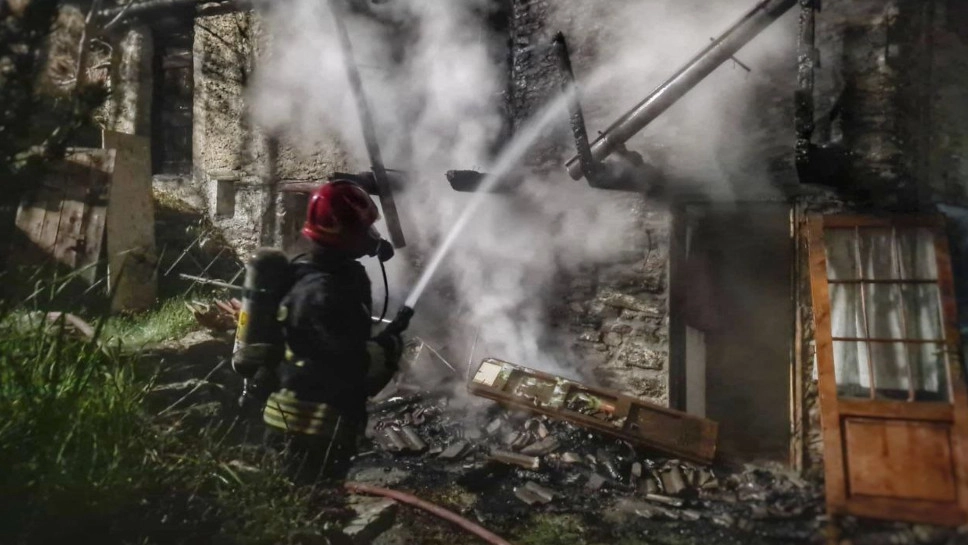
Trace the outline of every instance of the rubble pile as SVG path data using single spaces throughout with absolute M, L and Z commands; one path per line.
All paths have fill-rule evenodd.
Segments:
M 367 436 L 373 440 L 373 449 L 359 454 L 355 467 L 403 471 L 402 486 L 429 490 L 456 483 L 476 495 L 473 515 L 485 522 L 528 512 L 537 507 L 552 512 L 608 513 L 626 525 L 641 521 L 680 521 L 758 533 L 781 539 L 807 539 L 816 535 L 822 521 L 823 499 L 821 487 L 779 467 L 707 467 L 646 452 L 625 441 L 608 438 L 566 422 L 506 410 L 494 404 L 482 416 L 451 404 L 448 396 L 412 394 L 390 398 L 371 407 Z

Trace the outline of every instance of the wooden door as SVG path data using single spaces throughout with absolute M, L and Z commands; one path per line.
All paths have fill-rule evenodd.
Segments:
M 97 263 L 100 258 L 104 233 L 108 193 L 114 166 L 115 150 L 75 150 L 62 161 L 54 165 L 35 190 L 26 195 L 18 210 L 15 224 L 21 235 L 17 237 L 11 252 L 14 261 L 23 264 L 45 263 L 52 260 L 73 270 L 81 270 L 80 276 L 89 281 L 94 281 Z
M 965 465 L 968 460 L 968 409 L 961 367 L 949 251 L 941 218 L 872 218 L 852 216 L 810 217 L 808 234 L 819 387 L 824 443 L 825 482 L 828 510 L 833 516 L 846 514 L 886 519 L 956 525 L 968 522 L 968 477 Z

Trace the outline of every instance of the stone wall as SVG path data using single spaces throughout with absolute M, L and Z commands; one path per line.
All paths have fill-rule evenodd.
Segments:
M 291 216 L 305 213 L 301 203 L 278 191 L 280 182 L 322 180 L 332 171 L 347 170 L 347 158 L 342 145 L 334 138 L 308 149 L 295 144 L 289 134 L 268 134 L 255 123 L 249 104 L 249 91 L 257 70 L 271 70 L 271 63 L 263 61 L 270 50 L 259 19 L 254 13 L 231 13 L 199 17 L 194 24 L 193 171 L 191 177 L 156 177 L 155 186 L 206 210 L 216 226 L 222 230 L 230 243 L 244 253 L 260 245 L 283 243 L 285 227 L 292 225 Z M 135 66 L 138 59 L 151 56 L 150 40 L 136 41 L 141 35 L 125 37 L 122 47 L 124 58 L 120 66 Z M 149 72 L 147 81 L 143 77 L 137 89 L 150 102 L 151 85 Z M 122 105 L 133 100 L 134 93 L 122 94 Z
M 258 26 L 254 16 L 247 12 L 197 18 L 195 22 L 193 61 L 195 67 L 193 121 L 193 183 L 204 196 L 206 205 L 216 225 L 223 230 L 229 240 L 243 251 L 252 249 L 262 243 L 272 197 L 266 189 L 270 181 L 269 140 L 252 121 L 246 102 L 246 92 L 256 66 Z
M 669 328 L 668 283 L 669 242 L 671 219 L 668 211 L 649 207 L 641 198 L 635 197 L 629 207 L 629 214 L 634 217 L 635 233 L 628 233 L 629 245 L 623 257 L 612 262 L 588 265 L 560 284 L 562 306 L 556 314 L 567 317 L 559 327 L 564 326 L 564 333 L 570 340 L 570 348 L 582 364 L 581 370 L 590 381 L 662 404 L 668 403 Z

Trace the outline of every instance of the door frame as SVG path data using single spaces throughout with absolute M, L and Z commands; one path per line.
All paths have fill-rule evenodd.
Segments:
M 789 233 L 790 259 L 789 284 L 793 307 L 790 317 L 790 333 L 789 380 L 790 402 L 788 407 L 783 408 L 789 412 L 789 467 L 798 471 L 802 469 L 802 453 L 801 396 L 799 392 L 800 377 L 802 372 L 798 348 L 800 343 L 798 302 L 796 298 L 799 293 L 800 249 L 800 222 L 803 217 L 799 206 L 785 199 L 753 199 L 722 202 L 696 199 L 678 201 L 672 209 L 669 255 L 669 360 L 668 383 L 669 407 L 687 413 L 687 329 L 685 311 L 686 285 L 683 279 L 683 267 L 688 256 L 688 239 L 689 222 L 687 216 L 688 208 L 695 207 L 713 210 L 749 206 L 768 206 L 781 207 L 789 213 Z
M 834 516 L 851 515 L 959 526 L 968 520 L 968 446 L 968 402 L 960 357 L 960 343 L 950 255 L 943 216 L 910 216 L 874 217 L 843 214 L 839 215 L 810 215 L 807 220 L 809 266 L 813 311 L 823 443 L 826 499 L 829 513 Z M 838 227 L 925 227 L 933 232 L 946 349 L 950 402 L 861 400 L 838 397 L 834 362 L 824 229 Z M 893 422 L 935 422 L 950 426 L 952 464 L 957 498 L 955 502 L 943 502 L 892 498 L 881 496 L 850 495 L 846 473 L 847 449 L 843 430 L 845 417 L 872 417 Z

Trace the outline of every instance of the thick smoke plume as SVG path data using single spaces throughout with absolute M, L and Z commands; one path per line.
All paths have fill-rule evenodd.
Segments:
M 508 86 L 507 39 L 490 29 L 486 19 L 494 3 L 486 0 L 386 0 L 346 14 L 356 56 L 388 166 L 409 172 L 408 186 L 397 198 L 409 244 L 402 257 L 390 262 L 391 305 L 401 304 L 425 259 L 446 234 L 473 195 L 452 192 L 443 175 L 449 169 L 488 169 L 501 142 L 505 116 L 503 92 Z M 488 196 L 430 286 L 432 293 L 418 303 L 417 334 L 433 337 L 436 332 L 448 332 L 446 351 L 461 368 L 475 337 L 479 337 L 476 362 L 486 354 L 572 376 L 575 362 L 549 329 L 546 309 L 556 281 L 579 266 L 607 261 L 628 250 L 639 233 L 634 210 L 643 207 L 640 197 L 593 190 L 558 169 L 528 176 L 516 194 Z M 548 25 L 533 37 L 536 55 L 558 29 L 564 30 L 572 47 L 579 79 L 598 73 L 606 85 L 582 97 L 592 135 L 632 106 L 750 7 L 750 0 L 570 1 L 554 1 Z M 762 89 L 778 69 L 793 78 L 791 16 L 757 38 L 737 55 L 755 70 L 751 75 L 726 64 L 628 145 L 664 167 L 672 178 L 694 181 L 715 197 L 729 199 L 741 188 L 770 189 L 763 159 L 773 145 L 756 112 L 763 107 Z M 369 166 L 328 3 L 317 0 L 288 0 L 263 5 L 269 43 L 266 67 L 251 89 L 256 121 L 267 129 L 308 145 L 336 136 L 348 149 L 361 171 Z M 375 282 L 375 301 L 383 298 L 379 282 Z M 568 158 L 574 148 L 566 147 L 558 164 Z

